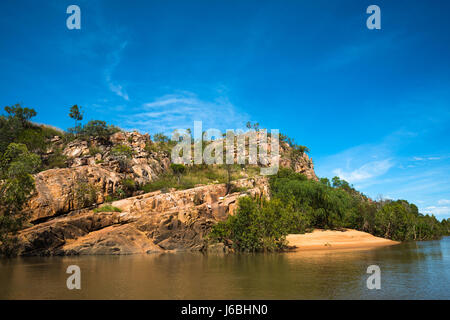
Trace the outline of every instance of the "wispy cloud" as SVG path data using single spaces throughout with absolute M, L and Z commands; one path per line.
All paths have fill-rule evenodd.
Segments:
M 398 43 L 400 36 L 399 32 L 388 35 L 375 39 L 377 40 L 369 39 L 371 40 L 364 39 L 358 43 L 353 42 L 348 44 L 344 44 L 322 60 L 317 67 L 320 70 L 326 70 L 332 68 L 339 68 L 359 60 L 366 56 L 375 52 L 379 55 L 381 51 L 386 51 L 390 49 L 394 43 Z
M 114 51 L 110 52 L 109 59 L 110 60 L 109 64 L 105 70 L 105 80 L 111 91 L 117 95 L 121 97 L 127 101 L 129 101 L 129 97 L 127 92 L 125 90 L 122 85 L 117 83 L 112 80 L 112 75 L 114 71 L 119 64 L 121 60 L 121 55 L 123 51 L 127 45 L 127 41 L 121 43 L 120 47 Z
M 381 161 L 371 161 L 352 171 L 345 171 L 341 168 L 337 168 L 332 172 L 341 178 L 348 181 L 352 183 L 355 183 L 367 180 L 368 179 L 376 177 L 383 175 L 388 172 L 388 170 L 394 165 L 390 159 L 386 159 Z
M 193 128 L 193 121 L 203 121 L 203 130 L 210 128 L 215 128 L 220 130 L 242 128 L 250 116 L 238 110 L 236 106 L 232 104 L 226 96 L 221 95 L 209 100 L 202 99 L 193 93 L 189 92 L 184 92 L 180 94 L 169 94 L 145 103 L 132 114 L 124 116 L 124 122 L 127 127 L 131 129 L 137 129 L 144 132 L 161 132 L 170 133 L 176 129 L 180 129 Z
M 422 213 L 432 214 L 437 216 L 442 215 L 450 215 L 450 207 L 448 206 L 429 206 L 422 209 Z
M 416 156 L 411 160 L 416 161 L 425 161 L 429 160 L 430 161 L 436 160 L 440 160 L 443 158 L 441 157 L 418 157 Z
M 420 212 L 434 214 L 440 218 L 445 218 L 449 216 L 450 201 L 448 197 L 450 193 L 449 176 L 450 166 L 448 154 L 426 155 L 414 156 L 410 154 L 403 154 L 405 145 L 415 141 L 415 136 L 403 131 L 398 131 L 386 137 L 378 143 L 357 146 L 328 157 L 315 159 L 316 173 L 320 176 L 330 177 L 337 175 L 355 185 L 357 189 L 374 198 L 380 195 L 387 195 L 393 199 L 405 199 L 419 205 Z

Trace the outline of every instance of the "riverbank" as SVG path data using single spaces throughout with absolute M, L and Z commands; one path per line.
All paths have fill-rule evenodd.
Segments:
M 291 234 L 286 237 L 289 246 L 295 251 L 318 250 L 350 249 L 359 249 L 395 245 L 401 243 L 399 242 L 374 236 L 368 233 L 351 229 L 345 229 L 345 231 L 324 230 L 316 229 L 312 233 L 300 234 Z

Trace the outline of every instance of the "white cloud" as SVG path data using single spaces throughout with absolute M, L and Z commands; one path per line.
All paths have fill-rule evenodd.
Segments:
M 214 128 L 221 130 L 243 128 L 244 124 L 250 118 L 245 113 L 241 112 L 229 101 L 227 97 L 219 96 L 210 100 L 205 100 L 201 99 L 195 94 L 189 92 L 185 92 L 181 94 L 169 94 L 143 104 L 137 111 L 130 115 L 124 116 L 124 122 L 127 127 L 137 129 L 144 132 L 161 132 L 170 133 L 175 129 L 180 129 L 193 128 L 194 121 L 203 121 L 203 130 Z
M 122 42 L 118 49 L 110 53 L 109 57 L 110 63 L 105 70 L 105 80 L 110 90 L 117 95 L 121 97 L 127 101 L 129 101 L 129 97 L 126 91 L 123 86 L 119 84 L 112 80 L 112 75 L 114 71 L 119 64 L 121 60 L 121 55 L 122 51 L 126 48 L 128 42 L 124 41 L 126 42 Z
M 109 86 L 109 87 L 112 92 L 123 98 L 127 101 L 129 101 L 129 97 L 128 95 L 121 85 L 117 84 L 112 83 L 109 77 L 107 81 Z
M 374 177 L 380 176 L 386 173 L 394 164 L 389 159 L 379 161 L 371 161 L 352 171 L 347 171 L 347 172 L 340 168 L 334 170 L 333 173 L 340 177 L 340 178 L 352 183 L 360 182 Z
M 440 215 L 450 215 L 450 207 L 446 206 L 429 206 L 422 209 L 422 213 L 433 214 L 437 216 Z
M 438 201 L 438 204 L 441 205 L 450 204 L 450 200 L 446 199 L 442 199 Z
M 443 158 L 441 157 L 419 157 L 415 156 L 414 158 L 413 156 L 413 161 L 424 161 L 428 160 L 432 161 L 433 160 L 439 160 Z

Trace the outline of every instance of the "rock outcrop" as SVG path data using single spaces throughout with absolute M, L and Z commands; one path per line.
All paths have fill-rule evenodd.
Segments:
M 35 194 L 30 200 L 26 210 L 30 212 L 32 222 L 51 217 L 67 213 L 71 211 L 84 208 L 87 204 L 84 197 L 81 197 L 76 193 L 87 192 L 86 190 L 77 190 L 85 186 L 92 186 L 95 190 L 95 196 L 92 197 L 90 205 L 103 203 L 107 195 L 112 194 L 123 177 L 122 175 L 114 171 L 105 168 L 92 166 L 83 166 L 74 168 L 52 169 L 41 172 L 35 176 L 35 183 L 36 189 Z
M 256 197 L 269 197 L 268 179 L 264 177 L 234 181 L 233 186 L 245 191 L 228 194 L 226 184 L 208 185 L 186 190 L 164 193 L 158 191 L 113 202 L 112 205 L 122 210 L 122 212 L 101 212 L 95 213 L 90 209 L 76 210 L 66 215 L 54 218 L 23 230 L 20 234 L 20 255 L 64 255 L 87 254 L 127 254 L 159 252 L 166 250 L 202 250 L 205 246 L 205 237 L 214 224 L 233 214 L 239 197 L 249 195 Z
M 63 149 L 62 153 L 66 155 L 69 168 L 57 169 L 52 169 L 41 172 L 35 176 L 36 192 L 25 209 L 30 213 L 32 224 L 53 217 L 94 205 L 104 203 L 107 197 L 113 195 L 123 179 L 132 179 L 137 184 L 141 185 L 157 179 L 160 175 L 168 171 L 170 167 L 170 155 L 166 152 L 151 151 L 147 146 L 151 146 L 152 142 L 148 134 L 144 135 L 136 132 L 117 132 L 110 137 L 108 141 L 93 139 L 89 142 L 76 140 L 67 144 Z M 290 147 L 285 143 L 281 141 L 279 157 L 275 158 L 269 158 L 269 161 L 279 161 L 280 167 L 288 167 L 297 172 L 305 174 L 308 178 L 317 180 L 312 160 L 305 154 L 293 156 Z M 127 160 L 127 168 L 123 168 L 116 156 L 112 154 L 113 147 L 118 145 L 128 146 L 133 152 L 131 158 Z M 95 194 L 88 199 L 77 193 L 86 193 L 90 191 L 85 188 L 95 188 Z M 53 142 L 53 150 L 63 147 L 61 139 L 54 137 Z M 266 152 L 270 155 L 270 145 Z
M 32 226 L 20 232 L 20 255 L 118 254 L 147 253 L 165 250 L 201 250 L 205 244 L 205 237 L 212 225 L 233 214 L 239 197 L 248 194 L 255 196 L 269 196 L 268 178 L 259 176 L 251 178 L 243 171 L 242 177 L 248 178 L 232 182 L 234 186 L 243 192 L 227 193 L 227 186 L 223 184 L 212 184 L 181 191 L 170 190 L 164 193 L 160 191 L 143 194 L 143 191 L 134 191 L 131 197 L 113 202 L 112 206 L 119 208 L 121 212 L 100 212 L 94 213 L 93 209 L 106 202 L 111 202 L 111 198 L 122 186 L 123 180 L 131 180 L 140 185 L 153 181 L 170 170 L 170 154 L 156 147 L 147 135 L 143 135 L 136 132 L 117 132 L 106 140 L 92 139 L 88 142 L 77 140 L 67 143 L 58 137 L 52 138 L 52 148 L 48 151 L 47 156 L 59 150 L 67 159 L 67 168 L 51 169 L 38 173 L 35 177 L 36 190 L 24 209 L 30 214 Z M 305 154 L 294 153 L 287 143 L 280 142 L 280 155 L 269 158 L 267 165 L 276 160 L 283 167 L 289 167 L 298 172 L 305 174 L 308 178 L 317 180 L 312 160 Z M 116 154 L 117 145 L 131 152 L 125 160 Z M 261 147 L 270 155 L 270 144 Z

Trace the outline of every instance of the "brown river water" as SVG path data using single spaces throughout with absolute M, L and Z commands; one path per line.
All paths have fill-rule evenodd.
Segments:
M 0 299 L 450 299 L 450 236 L 441 240 L 403 243 L 399 245 L 368 250 L 346 250 L 296 252 L 265 254 L 233 254 L 227 255 L 191 253 L 169 253 L 154 255 L 114 256 L 46 257 L 0 259 Z M 69 275 L 65 272 L 69 265 L 78 265 L 81 271 L 81 290 L 69 290 L 65 284 Z M 381 289 L 368 290 L 366 283 L 369 276 L 366 272 L 369 265 L 379 265 L 381 272 Z

